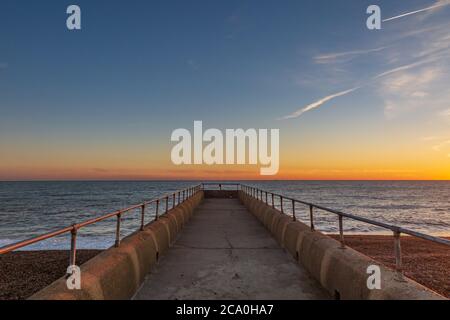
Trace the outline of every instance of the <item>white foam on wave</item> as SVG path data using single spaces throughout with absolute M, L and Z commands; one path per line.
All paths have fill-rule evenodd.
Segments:
M 53 238 L 55 239 L 50 239 L 40 242 L 19 249 L 16 251 L 27 251 L 50 250 L 70 250 L 70 243 L 67 239 Z M 89 237 L 81 237 L 77 239 L 77 249 L 106 249 L 112 246 L 115 242 L 111 238 Z M 15 243 L 16 243 L 21 241 L 25 239 L 0 239 L 0 247 L 6 246 Z

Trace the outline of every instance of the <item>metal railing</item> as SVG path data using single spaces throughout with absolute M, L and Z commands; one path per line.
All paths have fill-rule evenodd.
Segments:
M 257 199 L 274 208 L 276 207 L 275 200 L 279 198 L 279 205 L 281 213 L 286 214 L 285 209 L 283 204 L 287 201 L 291 203 L 292 212 L 291 212 L 293 221 L 297 221 L 295 204 L 297 203 L 309 207 L 310 230 L 315 230 L 314 219 L 314 209 L 318 209 L 327 212 L 332 213 L 338 216 L 339 239 L 342 249 L 346 249 L 344 233 L 343 219 L 346 218 L 365 223 L 387 229 L 393 232 L 394 240 L 395 269 L 396 271 L 398 280 L 403 280 L 402 260 L 401 239 L 401 235 L 403 234 L 445 245 L 450 247 L 450 240 L 414 231 L 390 224 L 346 213 L 311 203 L 288 197 L 275 193 L 250 186 L 241 184 L 240 187 L 243 192 L 252 197 Z
M 121 239 L 120 235 L 121 229 L 121 221 L 123 215 L 137 209 L 140 209 L 140 230 L 144 231 L 146 208 L 150 207 L 151 204 L 155 204 L 155 215 L 153 221 L 158 220 L 160 213 L 160 206 L 164 206 L 164 210 L 162 214 L 166 213 L 170 210 L 169 205 L 169 199 L 171 200 L 172 210 L 177 205 L 182 203 L 193 196 L 202 189 L 200 184 L 180 190 L 173 193 L 170 193 L 149 201 L 145 201 L 139 204 L 123 209 L 112 212 L 93 219 L 82 222 L 51 232 L 39 236 L 15 243 L 1 247 L 0 250 L 0 255 L 5 254 L 30 245 L 39 242 L 67 233 L 71 233 L 70 250 L 70 266 L 75 265 L 76 263 L 77 239 L 77 232 L 84 227 L 97 223 L 110 218 L 116 217 L 115 243 L 114 246 L 119 248 Z
M 339 238 L 342 250 L 346 248 L 344 234 L 343 219 L 346 218 L 391 230 L 393 233 L 395 243 L 394 250 L 395 258 L 396 262 L 395 267 L 399 280 L 403 280 L 402 263 L 401 240 L 401 234 L 405 234 L 444 245 L 450 246 L 450 240 L 445 239 L 406 229 L 395 225 L 389 224 L 343 212 L 300 200 L 288 197 L 275 193 L 239 183 L 201 183 L 201 184 L 171 193 L 165 195 L 156 199 L 151 200 L 86 221 L 51 232 L 26 240 L 5 246 L 0 248 L 0 254 L 5 254 L 30 245 L 39 242 L 67 233 L 71 233 L 70 265 L 75 265 L 76 261 L 76 253 L 77 233 L 82 228 L 116 216 L 115 244 L 116 248 L 120 246 L 120 235 L 122 215 L 136 209 L 140 209 L 140 231 L 144 230 L 146 208 L 150 207 L 151 204 L 155 204 L 155 217 L 153 221 L 158 220 L 159 216 L 160 206 L 164 205 L 163 215 L 169 211 L 169 199 L 171 199 L 172 208 L 190 198 L 199 191 L 209 187 L 215 186 L 219 188 L 218 190 L 230 190 L 241 191 L 275 208 L 276 204 L 275 200 L 279 198 L 279 205 L 281 213 L 287 214 L 283 204 L 287 201 L 291 203 L 292 215 L 293 222 L 297 220 L 296 211 L 296 203 L 309 207 L 309 212 L 310 226 L 311 230 L 315 230 L 314 219 L 314 208 L 338 215 Z
M 214 190 L 233 190 L 237 191 L 241 189 L 240 188 L 241 184 L 240 183 L 224 182 L 226 183 L 208 182 L 204 182 L 206 183 L 201 183 L 201 186 L 204 191 L 205 189 L 205 187 L 214 187 L 219 188 Z

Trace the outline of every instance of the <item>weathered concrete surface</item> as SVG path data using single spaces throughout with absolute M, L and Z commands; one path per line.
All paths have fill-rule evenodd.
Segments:
M 205 199 L 181 233 L 175 244 L 161 260 L 154 270 L 149 274 L 135 296 L 135 299 L 275 299 L 329 299 L 328 295 L 315 280 L 284 251 L 264 228 L 245 208 L 237 199 Z
M 141 285 L 149 271 L 155 266 L 157 261 L 169 248 L 171 243 L 176 240 L 176 236 L 185 220 L 192 215 L 194 208 L 204 199 L 202 190 L 180 204 L 175 208 L 160 217 L 157 221 L 153 221 L 146 226 L 143 231 L 137 231 L 123 239 L 119 247 L 112 247 L 104 251 L 81 266 L 81 290 L 69 290 L 66 285 L 66 278 L 62 277 L 29 298 L 33 300 L 115 300 L 130 299 Z
M 401 281 L 397 281 L 395 271 L 390 269 L 376 261 L 348 247 L 342 249 L 339 242 L 318 231 L 311 231 L 310 227 L 299 221 L 294 221 L 288 216 L 257 199 L 240 192 L 239 197 L 244 204 L 255 217 L 261 221 L 283 247 L 319 282 L 334 297 L 347 300 L 385 299 L 398 300 L 440 300 L 445 298 L 440 295 L 406 277 Z M 370 290 L 367 285 L 368 275 L 368 266 L 376 265 L 380 267 L 381 281 L 381 290 Z

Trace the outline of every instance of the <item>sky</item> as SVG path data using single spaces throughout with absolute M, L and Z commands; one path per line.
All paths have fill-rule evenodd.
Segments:
M 410 180 L 450 179 L 450 7 L 448 0 L 368 1 L 361 0 L 269 1 L 209 1 L 205 0 L 165 1 L 48 0 L 44 1 L 2 0 L 0 6 L 0 180 L 207 179 Z M 275 177 L 261 177 L 258 165 L 175 166 L 170 159 L 172 131 L 178 128 L 193 130 L 193 120 L 202 120 L 204 128 L 280 128 L 280 171 Z M 80 5 L 82 15 L 82 30 L 70 32 L 66 27 L 66 8 L 72 4 Z M 383 20 L 381 31 L 366 28 L 367 7 L 373 4 L 380 6 Z

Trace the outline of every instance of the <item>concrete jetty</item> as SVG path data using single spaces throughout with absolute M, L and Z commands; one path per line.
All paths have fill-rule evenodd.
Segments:
M 146 279 L 134 298 L 139 299 L 168 299 L 172 300 L 201 299 L 265 299 L 269 300 L 324 299 L 329 299 L 330 295 L 308 273 L 304 268 L 296 263 L 238 200 L 239 199 L 205 199 L 197 209 L 193 217 L 183 230 L 173 246 Z
M 294 215 L 286 215 L 282 205 L 278 208 L 268 194 L 250 187 L 237 185 L 235 190 L 208 190 L 204 187 L 191 188 L 187 194 L 182 193 L 182 201 L 175 202 L 177 193 L 173 194 L 173 206 L 168 206 L 169 196 L 164 197 L 165 212 L 145 226 L 143 216 L 141 228 L 81 266 L 82 283 L 81 290 L 69 290 L 66 285 L 66 278 L 62 278 L 34 295 L 30 299 L 58 300 L 145 299 L 190 299 L 274 300 L 335 299 L 406 299 L 410 300 L 445 299 L 440 295 L 406 277 L 399 277 L 399 273 L 348 247 L 296 219 Z M 380 269 L 381 287 L 376 290 L 368 285 L 369 272 L 375 265 Z M 135 206 L 145 212 L 145 204 Z

